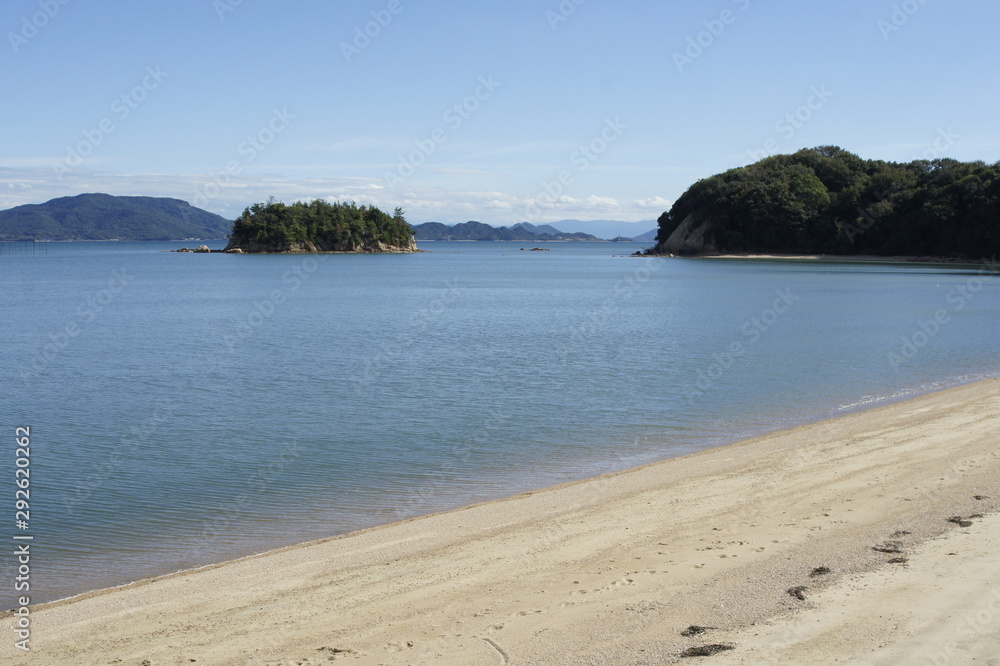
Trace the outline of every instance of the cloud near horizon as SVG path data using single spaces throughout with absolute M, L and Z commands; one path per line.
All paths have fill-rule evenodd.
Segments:
M 545 223 L 568 219 L 614 219 L 626 222 L 646 221 L 657 218 L 672 202 L 661 197 L 627 201 L 595 194 L 584 197 L 559 196 L 552 200 L 544 197 L 526 198 L 496 191 L 457 191 L 428 187 L 393 192 L 382 184 L 359 178 L 330 178 L 290 179 L 281 175 L 249 174 L 222 177 L 205 174 L 122 174 L 86 169 L 70 170 L 55 178 L 51 169 L 32 166 L 0 166 L 0 210 L 26 204 L 39 204 L 54 198 L 98 192 L 121 196 L 145 196 L 177 198 L 232 220 L 247 206 L 272 196 L 286 202 L 323 198 L 376 206 L 391 211 L 397 206 L 403 208 L 409 221 L 416 224 L 431 221 L 451 224 L 474 220 L 500 227 L 520 222 Z

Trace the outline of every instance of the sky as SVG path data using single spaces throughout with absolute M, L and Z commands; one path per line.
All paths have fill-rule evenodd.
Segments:
M 0 63 L 5 91 L 0 132 L 0 209 L 88 192 L 179 198 L 229 218 L 270 195 L 287 202 L 320 198 L 403 209 L 410 223 L 480 221 L 498 226 L 525 221 L 540 224 L 566 219 L 652 221 L 696 180 L 775 154 L 834 144 L 867 158 L 901 162 L 938 157 L 995 162 L 1000 159 L 998 27 L 1000 6 L 995 0 L 842 0 L 836 3 L 781 0 L 715 0 L 689 3 L 628 0 L 511 0 L 500 4 L 449 0 L 300 0 L 284 3 L 255 0 L 176 0 L 166 3 L 113 0 L 7 0 L 0 9 Z

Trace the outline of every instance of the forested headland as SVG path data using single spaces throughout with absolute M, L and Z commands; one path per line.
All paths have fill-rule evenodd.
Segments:
M 825 146 L 772 157 L 695 182 L 658 220 L 657 246 L 650 253 L 664 254 L 760 253 L 901 256 L 967 259 L 990 257 L 1000 253 L 1000 163 L 962 162 L 953 159 L 919 160 L 907 163 L 866 160 L 837 146 Z

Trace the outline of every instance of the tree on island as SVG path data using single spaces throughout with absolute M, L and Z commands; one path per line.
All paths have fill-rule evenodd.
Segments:
M 234 223 L 226 252 L 411 252 L 417 249 L 410 226 L 406 223 L 402 209 L 397 207 L 391 216 L 374 206 L 358 206 L 354 203 L 331 203 L 320 199 L 287 205 L 271 197 L 268 201 L 249 206 Z
M 656 253 L 742 252 L 981 258 L 1000 254 L 1000 162 L 990 165 L 980 161 L 965 163 L 953 159 L 919 160 L 905 164 L 865 159 L 835 146 L 826 146 L 775 156 L 695 182 L 659 219 Z

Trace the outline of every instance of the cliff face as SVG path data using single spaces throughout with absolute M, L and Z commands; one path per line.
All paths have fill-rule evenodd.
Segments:
M 419 251 L 415 241 L 411 236 L 408 243 L 394 245 L 379 241 L 369 241 L 358 244 L 350 242 L 338 243 L 330 243 L 306 241 L 288 244 L 268 244 L 245 240 L 241 240 L 234 237 L 229 242 L 223 251 L 230 253 L 307 253 L 330 252 L 357 253 L 406 253 Z
M 659 243 L 651 252 L 655 254 L 672 254 L 685 255 L 711 253 L 718 251 L 714 243 L 706 239 L 712 222 L 708 220 L 698 223 L 695 218 L 695 214 L 691 212 L 666 240 Z

